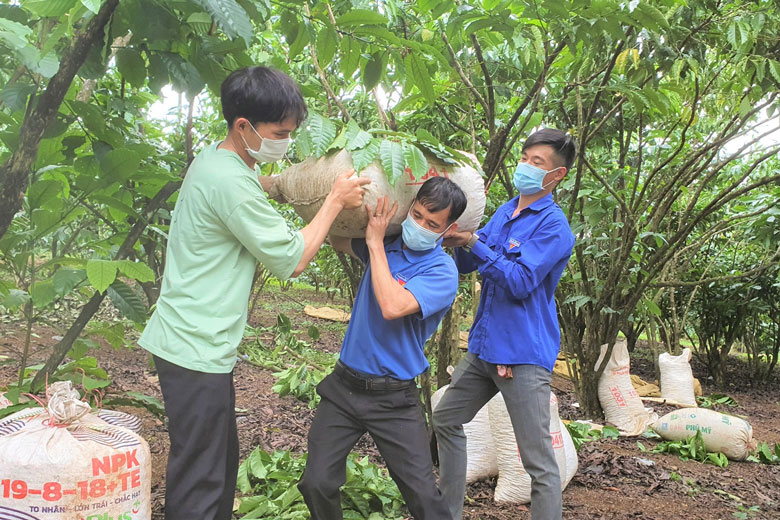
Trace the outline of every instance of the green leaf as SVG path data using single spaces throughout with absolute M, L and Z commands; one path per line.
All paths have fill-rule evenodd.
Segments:
M 241 37 L 245 42 L 247 47 L 250 46 L 253 36 L 253 28 L 248 13 L 234 0 L 195 0 L 195 3 L 201 6 L 212 16 L 219 27 L 225 33 L 228 38 L 232 38 Z
M 319 33 L 317 37 L 316 47 L 318 60 L 321 67 L 324 68 L 331 62 L 339 45 L 338 37 L 336 32 L 331 26 L 325 26 Z
M 166 416 L 163 404 L 159 400 L 154 397 L 137 392 L 126 392 L 123 394 L 109 397 L 103 400 L 103 404 L 107 406 L 133 406 L 143 408 L 154 414 L 157 418 L 162 419 Z
M 385 139 L 380 146 L 380 158 L 384 172 L 390 184 L 394 187 L 398 179 L 404 174 L 404 147 L 399 143 Z
M 384 53 L 380 52 L 375 52 L 371 57 L 364 67 L 363 70 L 363 74 L 362 78 L 364 87 L 369 91 L 376 87 L 385 71 Z
M 775 60 L 769 60 L 769 70 L 772 76 L 776 82 L 780 83 L 780 63 Z
M 54 301 L 57 296 L 53 281 L 51 280 L 45 280 L 36 283 L 31 290 L 31 297 L 36 307 L 45 307 Z
M 317 341 L 320 337 L 320 332 L 318 328 L 314 325 L 312 325 L 308 328 L 307 332 L 308 336 L 313 340 Z
M 307 126 L 308 133 L 311 137 L 312 150 L 314 157 L 320 157 L 325 153 L 329 146 L 336 136 L 337 132 L 337 128 L 334 122 L 316 113 L 310 113 Z
M 139 88 L 144 85 L 146 78 L 146 67 L 144 59 L 137 50 L 128 48 L 121 48 L 116 53 L 116 61 L 118 70 L 130 85 Z
M 43 206 L 48 202 L 60 196 L 63 191 L 63 186 L 61 182 L 53 180 L 44 179 L 31 183 L 28 190 L 28 203 L 30 208 L 39 208 Z
M 411 170 L 411 173 L 415 180 L 422 178 L 428 170 L 428 162 L 421 150 L 412 144 L 404 143 L 403 148 L 405 165 Z
M 363 148 L 351 152 L 352 162 L 353 160 L 353 166 L 356 172 L 359 173 L 367 166 L 376 160 L 383 140 L 379 138 L 372 138 L 370 142 Z
M 113 261 L 94 259 L 88 261 L 86 268 L 87 277 L 91 285 L 99 292 L 103 292 L 115 281 L 117 272 L 117 266 Z
M 345 78 L 351 79 L 360 62 L 361 54 L 362 44 L 348 35 L 342 38 L 340 46 L 341 56 L 339 62 L 339 68 Z
M 192 98 L 203 90 L 205 83 L 197 70 L 193 64 L 185 60 L 179 55 L 169 52 L 161 52 L 159 55 L 167 70 L 174 90 L 185 93 Z
M 25 291 L 17 289 L 12 289 L 5 294 L 0 295 L 0 305 L 1 305 L 10 310 L 15 310 L 26 304 L 30 299 L 30 295 Z
M 129 278 L 142 282 L 151 282 L 155 280 L 155 274 L 153 270 L 143 262 L 137 262 L 130 260 L 120 260 L 115 262 L 120 272 Z
M 369 144 L 372 138 L 371 134 L 361 129 L 354 120 L 350 120 L 345 137 L 346 137 L 346 150 L 351 151 L 362 148 Z
M 147 309 L 143 302 L 136 292 L 123 282 L 118 280 L 113 282 L 107 290 L 107 294 L 115 306 L 122 314 L 122 315 L 135 322 L 142 323 L 146 320 Z
M 373 10 L 359 9 L 352 9 L 340 16 L 336 20 L 336 26 L 343 28 L 353 26 L 376 25 L 388 25 L 388 19 L 383 15 Z
M 70 11 L 77 3 L 77 0 L 22 0 L 21 4 L 24 9 L 29 11 L 35 15 L 41 17 L 59 17 Z
M 415 53 L 409 53 L 405 59 L 405 66 L 410 73 L 415 85 L 416 85 L 428 103 L 432 105 L 435 101 L 435 94 L 431 77 L 423 61 L 419 59 Z
M 99 160 L 101 169 L 106 175 L 107 179 L 113 182 L 121 182 L 126 180 L 138 173 L 141 161 L 140 156 L 134 151 L 124 148 L 122 149 L 115 149 L 108 152 L 103 158 Z
M 103 0 L 80 0 L 82 5 L 91 11 L 92 13 L 97 14 L 101 6 Z
M 19 111 L 24 109 L 30 95 L 36 88 L 32 85 L 20 81 L 13 84 L 5 86 L 0 93 L 0 100 L 13 112 Z

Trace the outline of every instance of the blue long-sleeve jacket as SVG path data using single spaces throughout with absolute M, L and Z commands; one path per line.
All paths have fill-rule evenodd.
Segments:
M 479 307 L 469 335 L 469 350 L 483 360 L 494 364 L 535 364 L 552 371 L 560 347 L 560 333 L 554 296 L 555 290 L 573 249 L 574 238 L 565 215 L 559 206 L 548 195 L 530 205 L 512 219 L 512 214 L 517 207 L 517 197 L 502 205 L 486 225 L 476 233 L 481 237 L 469 253 L 461 248 L 456 249 L 455 258 L 460 273 L 467 273 L 477 269 L 482 276 L 483 284 Z

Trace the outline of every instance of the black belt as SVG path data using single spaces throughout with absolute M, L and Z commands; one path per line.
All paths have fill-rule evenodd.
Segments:
M 380 377 L 365 377 L 344 364 L 339 359 L 334 368 L 334 372 L 346 382 L 356 389 L 367 391 L 385 391 L 405 389 L 412 386 L 416 386 L 414 379 L 408 380 L 400 380 L 388 376 Z

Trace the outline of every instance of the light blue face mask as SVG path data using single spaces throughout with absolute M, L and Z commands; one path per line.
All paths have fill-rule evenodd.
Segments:
M 410 249 L 417 251 L 426 251 L 434 248 L 437 242 L 450 226 L 440 234 L 432 231 L 422 226 L 416 222 L 409 213 L 402 224 L 402 239 L 404 244 Z
M 542 169 L 525 162 L 520 162 L 514 172 L 513 181 L 513 185 L 521 195 L 532 195 L 540 192 L 555 181 L 551 181 L 545 185 L 542 184 L 544 178 L 547 173 L 557 170 L 558 168 L 552 170 L 546 171 Z

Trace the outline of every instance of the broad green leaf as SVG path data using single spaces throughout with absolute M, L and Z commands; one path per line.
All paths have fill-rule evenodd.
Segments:
M 77 3 L 77 0 L 22 0 L 21 4 L 24 9 L 29 11 L 35 15 L 41 17 L 59 17 L 70 11 Z
M 45 307 L 54 301 L 57 296 L 53 281 L 49 279 L 38 282 L 33 286 L 30 293 L 34 304 L 37 307 Z
M 32 85 L 19 81 L 10 85 L 6 85 L 0 92 L 0 99 L 10 110 L 12 112 L 23 110 L 26 106 L 29 96 L 36 88 Z
M 390 184 L 394 187 L 398 180 L 404 173 L 404 147 L 399 143 L 385 139 L 380 146 L 380 158 L 384 172 Z
M 32 211 L 32 223 L 34 224 L 36 237 L 40 237 L 58 228 L 62 219 L 60 212 L 42 208 L 37 208 Z
M 421 150 L 412 144 L 404 143 L 403 148 L 406 167 L 410 169 L 411 173 L 415 180 L 418 180 L 424 176 L 428 169 L 428 162 Z
M 46 203 L 59 196 L 63 193 L 63 185 L 57 181 L 44 179 L 32 183 L 28 190 L 28 204 L 30 208 L 39 208 L 45 205 Z
M 0 305 L 11 310 L 15 310 L 26 304 L 30 299 L 30 295 L 25 291 L 17 289 L 12 289 L 5 294 L 0 294 Z
M 359 127 L 352 119 L 349 124 L 355 126 L 350 126 L 346 135 L 346 150 L 351 151 L 365 147 L 370 142 L 372 138 L 371 134 L 359 128 Z
M 67 268 L 59 268 L 54 274 L 52 278 L 55 292 L 59 296 L 64 296 L 70 292 L 80 283 L 85 279 L 86 274 L 84 270 L 78 270 Z
M 435 101 L 435 92 L 434 92 L 432 79 L 423 61 L 418 58 L 414 53 L 409 53 L 404 61 L 407 71 L 411 73 L 414 83 L 421 92 L 423 96 L 429 104 L 433 104 Z
M 186 93 L 191 97 L 193 97 L 202 91 L 205 84 L 198 71 L 193 64 L 185 60 L 177 54 L 169 52 L 163 52 L 158 54 L 165 65 L 169 74 L 174 90 Z
M 375 52 L 364 66 L 362 78 L 364 87 L 370 91 L 379 83 L 385 71 L 384 53 L 380 52 Z
M 140 156 L 134 151 L 127 149 L 116 149 L 110 151 L 100 162 L 101 169 L 112 182 L 121 182 L 134 176 L 138 172 L 141 160 Z
M 332 60 L 339 45 L 338 37 L 336 32 L 331 26 L 325 26 L 319 33 L 317 37 L 317 43 L 316 47 L 318 60 L 321 67 L 325 68 Z
M 146 319 L 147 310 L 142 300 L 134 290 L 123 282 L 116 280 L 107 288 L 107 295 L 118 310 L 127 318 L 138 323 L 143 323 Z
M 80 0 L 82 5 L 83 5 L 93 13 L 97 14 L 104 0 Z
M 155 280 L 155 274 L 153 270 L 143 262 L 137 262 L 130 260 L 120 260 L 115 262 L 120 272 L 129 278 L 142 282 L 151 282 Z
M 91 285 L 99 292 L 103 292 L 115 281 L 117 272 L 117 266 L 113 261 L 96 259 L 88 260 L 86 268 L 87 277 Z
M 362 44 L 348 35 L 342 38 L 340 49 L 341 54 L 339 62 L 339 68 L 345 78 L 351 79 L 360 62 Z
M 337 127 L 331 120 L 313 112 L 309 117 L 308 127 L 308 131 L 311 137 L 312 151 L 314 156 L 319 157 L 327 150 L 330 144 L 336 136 L 337 131 Z
M 250 18 L 245 10 L 234 0 L 195 0 L 195 2 L 202 7 L 212 16 L 219 27 L 230 38 L 241 37 L 245 42 L 247 47 L 250 46 L 253 36 L 253 29 Z
M 289 42 L 288 55 L 289 59 L 296 58 L 310 41 L 310 36 L 305 23 L 301 21 L 294 41 Z
M 372 138 L 370 142 L 363 148 L 351 152 L 352 162 L 353 160 L 353 166 L 356 172 L 359 173 L 367 166 L 376 160 L 383 140 L 379 138 Z
M 131 85 L 135 87 L 142 87 L 146 79 L 146 67 L 144 59 L 137 50 L 128 48 L 118 49 L 116 54 L 117 66 L 119 71 L 127 81 Z
M 388 21 L 386 17 L 376 11 L 364 9 L 352 9 L 336 18 L 336 26 L 343 28 L 354 26 L 375 25 L 387 25 Z
M 769 60 L 769 70 L 773 78 L 780 84 L 780 63 L 775 60 Z

